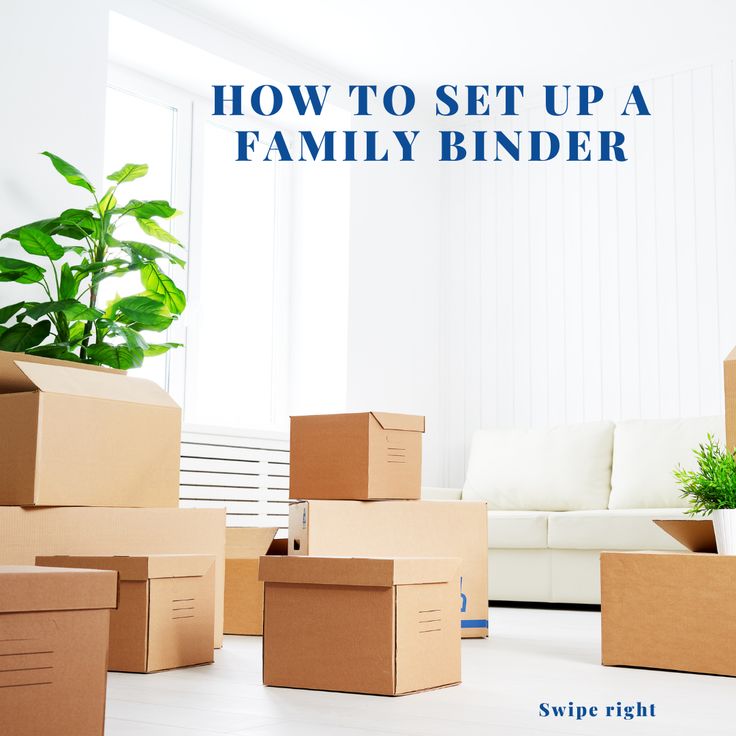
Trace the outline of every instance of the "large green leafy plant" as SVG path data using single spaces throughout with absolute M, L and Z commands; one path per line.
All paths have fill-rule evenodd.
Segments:
M 84 188 L 95 201 L 84 209 L 67 209 L 58 216 L 31 223 L 4 233 L 0 238 L 16 240 L 32 260 L 0 257 L 0 282 L 35 285 L 35 294 L 46 296 L 45 300 L 21 301 L 0 307 L 0 349 L 126 369 L 140 366 L 146 356 L 160 355 L 180 344 L 169 342 L 149 342 L 143 333 L 163 333 L 186 307 L 185 294 L 165 271 L 167 263 L 183 268 L 185 261 L 170 250 L 182 247 L 179 241 L 159 223 L 180 213 L 165 200 L 144 201 L 133 199 L 122 205 L 117 200 L 118 187 L 147 175 L 147 164 L 127 164 L 106 178 L 113 183 L 101 197 L 87 178 L 78 169 L 52 153 L 44 152 L 56 170 L 73 186 Z M 108 279 L 132 273 L 139 272 L 143 290 L 139 293 L 116 297 L 100 305 L 100 287 Z M 116 239 L 116 230 L 122 223 L 134 219 L 144 235 L 144 240 Z M 148 235 L 162 245 L 145 240 Z
M 693 515 L 709 515 L 716 510 L 736 508 L 736 454 L 726 450 L 709 434 L 706 442 L 693 451 L 697 460 L 698 470 L 687 470 L 679 467 L 673 472 L 682 490 L 682 496 L 689 501 L 690 507 L 686 513 Z

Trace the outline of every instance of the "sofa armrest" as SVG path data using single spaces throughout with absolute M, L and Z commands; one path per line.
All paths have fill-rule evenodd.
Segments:
M 427 500 L 462 500 L 462 490 L 458 488 L 448 488 L 423 486 L 421 490 L 421 498 Z

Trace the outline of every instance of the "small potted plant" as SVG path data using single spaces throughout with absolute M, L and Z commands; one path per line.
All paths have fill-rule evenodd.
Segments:
M 718 552 L 724 555 L 736 555 L 736 451 L 729 451 L 723 448 L 713 436 L 708 435 L 706 443 L 700 445 L 694 452 L 697 462 L 697 470 L 687 470 L 678 466 L 674 474 L 682 490 L 682 496 L 689 501 L 690 507 L 687 512 L 691 516 L 712 516 Z

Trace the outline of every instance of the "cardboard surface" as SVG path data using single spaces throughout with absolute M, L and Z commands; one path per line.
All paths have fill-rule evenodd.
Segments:
M 212 662 L 214 657 L 214 557 L 197 555 L 149 555 L 145 556 L 39 556 L 36 560 L 37 566 L 86 568 L 116 571 L 120 577 L 120 605 L 110 616 L 110 648 L 108 669 L 117 671 L 150 672 Z
M 683 519 L 681 520 L 654 520 L 654 523 L 692 552 L 717 553 L 717 548 L 713 522 L 709 519 Z
M 193 554 L 215 556 L 215 612 L 213 626 L 216 646 L 222 646 L 224 579 L 225 509 L 127 509 L 105 508 L 34 508 L 0 507 L 0 564 L 17 565 L 33 565 L 37 556 L 64 555 L 77 555 L 94 557 L 116 555 Z
M 321 585 L 344 585 L 374 587 L 388 587 L 399 585 L 449 582 L 459 568 L 459 559 L 447 558 L 371 558 L 349 557 L 321 557 L 265 556 L 260 559 L 259 579 L 265 582 L 298 583 Z
M 0 414 L 3 418 L 0 434 L 0 505 L 61 506 L 178 507 L 181 411 L 168 394 L 151 381 L 129 377 L 118 372 L 89 370 L 59 361 L 28 361 L 24 355 L 5 353 L 0 361 Z
M 378 412 L 348 414 L 297 416 L 291 418 L 290 457 L 290 499 L 419 499 L 421 490 L 421 448 L 424 417 Z
M 456 602 L 459 583 L 456 560 L 397 560 L 275 557 L 261 557 L 262 577 L 285 578 L 293 582 L 266 581 L 265 586 L 263 680 L 266 685 L 389 695 L 396 695 L 455 684 L 460 681 L 460 652 L 459 617 Z M 434 577 L 448 577 L 446 582 L 423 583 L 430 569 L 435 569 Z M 319 580 L 335 576 L 336 583 L 309 583 L 319 569 Z M 365 584 L 369 580 L 386 584 Z
M 723 366 L 725 407 L 726 447 L 730 450 L 736 449 L 736 346 L 728 355 L 724 361 Z
M 462 637 L 467 638 L 488 637 L 488 556 L 487 511 L 485 502 L 455 501 L 383 501 L 377 502 L 339 501 L 306 501 L 291 505 L 289 520 L 289 555 L 319 556 L 374 556 L 455 557 L 461 559 L 461 595 L 458 602 L 461 613 Z
M 99 571 L 90 570 L 88 575 L 80 575 L 78 569 L 60 569 L 74 567 L 70 565 L 61 566 L 57 569 L 48 569 L 54 566 L 37 567 L 18 565 L 0 565 L 0 613 L 77 610 L 108 608 L 115 608 L 117 604 L 117 576 L 112 576 Z M 75 568 L 85 568 L 85 565 L 76 565 Z
M 0 733 L 16 736 L 39 736 L 50 733 L 80 736 L 101 736 L 104 730 L 109 614 L 117 599 L 116 576 L 113 572 L 8 566 L 0 566 L 0 600 L 3 610 L 0 614 Z M 79 609 L 75 608 L 75 597 L 79 602 Z
M 228 634 L 249 635 L 261 635 L 263 630 L 263 584 L 258 578 L 259 557 L 263 555 L 286 554 L 288 547 L 288 539 L 274 539 L 279 528 L 227 528 L 226 536 L 225 587 L 224 610 L 224 632 Z
M 35 387 L 28 377 L 17 365 L 17 361 L 21 361 L 27 364 L 34 364 L 56 366 L 63 368 L 67 368 L 71 366 L 80 370 L 115 375 L 126 375 L 126 371 L 114 369 L 104 366 L 71 363 L 67 361 L 30 355 L 25 353 L 19 353 L 0 350 L 0 393 L 11 393 L 32 391 Z
M 736 676 L 736 556 L 684 553 L 604 552 L 601 556 L 602 630 L 602 664 L 607 665 L 621 665 L 720 675 Z

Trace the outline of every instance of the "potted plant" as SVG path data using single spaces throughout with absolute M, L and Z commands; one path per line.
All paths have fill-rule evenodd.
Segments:
M 682 490 L 682 496 L 689 501 L 690 507 L 687 513 L 692 516 L 712 516 L 718 552 L 725 555 L 736 555 L 736 451 L 727 451 L 709 434 L 706 443 L 701 445 L 694 451 L 697 461 L 697 470 L 687 470 L 679 467 L 673 472 Z
M 180 242 L 159 223 L 180 213 L 165 200 L 130 200 L 124 204 L 117 202 L 118 187 L 146 175 L 149 170 L 147 164 L 126 164 L 106 178 L 113 183 L 101 196 L 82 172 L 53 153 L 43 152 L 57 172 L 71 185 L 82 188 L 91 195 L 93 202 L 85 208 L 67 209 L 57 216 L 31 223 L 6 232 L 0 238 L 15 240 L 30 258 L 0 257 L 0 282 L 14 282 L 34 288 L 33 298 L 0 306 L 0 349 L 123 369 L 139 367 L 146 356 L 160 355 L 180 344 L 169 342 L 150 342 L 142 333 L 163 333 L 186 307 L 186 296 L 166 272 L 166 263 L 181 268 L 186 262 L 172 250 L 182 247 Z M 100 286 L 106 280 L 134 272 L 140 275 L 142 292 L 122 296 L 117 294 L 105 304 L 100 303 Z M 135 221 L 142 232 L 142 239 L 118 239 L 115 232 L 124 221 Z M 161 244 L 146 240 L 146 235 Z

